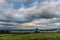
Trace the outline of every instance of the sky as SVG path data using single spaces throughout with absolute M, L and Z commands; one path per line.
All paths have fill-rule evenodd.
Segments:
M 0 29 L 11 29 L 9 28 L 13 29 L 16 28 L 20 29 L 25 28 L 29 29 L 30 28 L 43 28 L 41 29 L 45 28 L 43 29 L 48 28 L 48 29 L 51 28 L 60 28 L 60 0 L 0 0 Z

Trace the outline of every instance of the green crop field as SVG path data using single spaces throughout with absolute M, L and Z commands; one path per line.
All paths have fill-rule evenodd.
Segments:
M 60 40 L 60 33 L 32 33 L 30 34 L 0 34 L 0 40 Z

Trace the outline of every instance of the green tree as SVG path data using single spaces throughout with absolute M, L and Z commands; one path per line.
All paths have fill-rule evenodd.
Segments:
M 39 29 L 37 27 L 35 30 L 35 33 L 39 33 Z

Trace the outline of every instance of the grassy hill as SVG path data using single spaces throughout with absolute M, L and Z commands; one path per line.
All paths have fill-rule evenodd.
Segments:
M 32 33 L 30 34 L 0 34 L 0 40 L 60 40 L 60 33 Z

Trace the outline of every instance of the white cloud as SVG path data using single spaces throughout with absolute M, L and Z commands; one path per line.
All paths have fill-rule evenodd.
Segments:
M 49 0 L 45 0 L 45 1 L 43 1 L 39 4 L 39 2 L 34 0 L 0 0 L 0 16 L 1 17 L 0 20 L 8 20 L 8 19 L 12 21 L 18 21 L 18 22 L 23 22 L 23 24 L 21 25 L 18 23 L 16 25 L 13 23 L 14 26 L 22 26 L 22 25 L 28 25 L 30 27 L 31 26 L 33 27 L 33 26 L 36 26 L 36 24 L 39 24 L 40 25 L 40 28 L 42 26 L 42 27 L 51 27 L 52 28 L 52 26 L 54 27 L 54 26 L 57 27 L 57 25 L 60 25 L 58 22 L 60 22 L 59 20 L 60 20 L 60 6 L 59 5 L 60 5 L 60 0 L 58 0 L 56 1 L 56 0 L 51 0 L 49 1 Z M 13 2 L 21 2 L 22 1 L 22 3 L 21 3 L 21 7 L 19 9 L 14 9 L 13 7 L 15 6 L 13 6 L 14 5 Z M 32 4 L 31 5 L 33 4 L 33 6 L 27 8 L 25 8 L 25 5 L 26 3 L 29 3 L 30 6 L 30 3 L 32 2 Z M 11 2 L 9 3 L 9 2 Z M 24 23 L 24 22 L 26 22 Z M 33 1 L 33 2 L 32 2 Z M 16 5 L 15 5 L 16 6 Z M 29 21 L 29 22 L 28 21 Z M 27 22 L 28 22 L 28 23 Z

